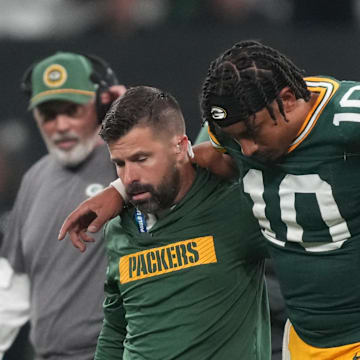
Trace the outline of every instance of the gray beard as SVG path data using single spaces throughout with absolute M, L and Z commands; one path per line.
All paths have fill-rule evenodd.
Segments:
M 98 132 L 96 131 L 93 136 L 90 137 L 79 142 L 75 147 L 68 151 L 62 150 L 55 146 L 53 142 L 47 137 L 42 133 L 43 138 L 47 148 L 50 155 L 64 167 L 75 167 L 82 163 L 92 152 L 96 146 L 97 142 L 99 141 Z

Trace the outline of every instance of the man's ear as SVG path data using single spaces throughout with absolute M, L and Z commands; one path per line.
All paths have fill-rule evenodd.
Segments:
M 179 136 L 177 139 L 176 149 L 175 150 L 176 154 L 186 154 L 188 150 L 188 141 L 189 141 L 187 136 L 185 135 L 181 135 L 183 136 Z
M 280 92 L 279 97 L 281 98 L 283 105 L 285 114 L 290 112 L 293 111 L 297 104 L 297 100 L 295 95 L 293 91 L 288 87 L 284 87 Z
M 180 145 L 182 151 L 186 153 L 188 150 L 188 144 L 189 140 L 187 136 L 185 135 L 184 134 L 181 138 Z

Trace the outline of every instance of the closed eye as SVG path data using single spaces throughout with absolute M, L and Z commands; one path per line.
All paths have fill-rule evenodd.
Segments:
M 147 160 L 149 158 L 145 156 L 142 156 L 140 157 L 135 161 L 139 162 L 143 162 Z

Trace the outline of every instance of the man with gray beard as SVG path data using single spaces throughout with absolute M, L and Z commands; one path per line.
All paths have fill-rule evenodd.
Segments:
M 6 226 L 0 257 L 0 358 L 13 341 L 20 326 L 29 319 L 31 326 L 30 338 L 38 360 L 89 360 L 93 358 L 102 319 L 103 286 L 106 262 L 103 246 L 100 240 L 81 258 L 73 248 L 56 241 L 59 229 L 64 218 L 78 203 L 95 194 L 116 177 L 116 171 L 109 159 L 107 149 L 98 135 L 100 123 L 111 101 L 125 93 L 125 87 L 117 84 L 117 80 L 111 68 L 101 59 L 94 56 L 63 52 L 57 53 L 38 62 L 24 74 L 23 90 L 29 95 L 29 105 L 49 152 L 29 169 L 23 178 L 16 200 Z

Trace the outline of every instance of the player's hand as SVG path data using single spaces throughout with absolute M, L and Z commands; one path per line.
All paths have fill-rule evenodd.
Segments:
M 105 92 L 101 94 L 101 99 L 102 103 L 107 104 L 111 103 L 119 97 L 123 95 L 126 91 L 127 90 L 125 86 L 121 85 L 113 85 Z
M 87 232 L 94 233 L 98 232 L 105 223 L 105 222 L 118 215 L 123 208 L 124 202 L 118 191 L 110 185 L 98 194 L 82 202 L 65 220 L 61 228 L 58 238 L 60 240 L 64 239 L 67 233 L 69 234 L 72 244 L 82 252 L 86 250 L 85 242 L 94 242 L 93 238 L 87 234 Z

